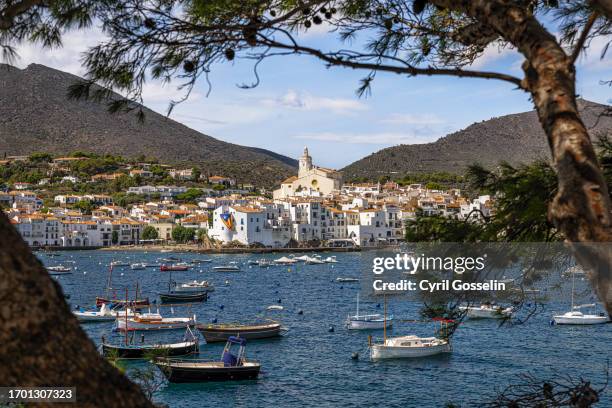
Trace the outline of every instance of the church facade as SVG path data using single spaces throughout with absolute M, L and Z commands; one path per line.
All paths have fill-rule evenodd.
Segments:
M 325 196 L 330 194 L 335 190 L 340 190 L 342 186 L 342 177 L 341 173 L 335 170 L 312 165 L 312 159 L 306 146 L 303 154 L 299 159 L 299 166 L 298 175 L 290 177 L 282 182 L 280 188 L 273 192 L 274 199 L 280 199 L 288 197 L 310 197 Z

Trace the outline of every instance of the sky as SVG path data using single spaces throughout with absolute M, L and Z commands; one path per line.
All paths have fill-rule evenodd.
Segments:
M 254 80 L 251 62 L 240 60 L 215 66 L 210 76 L 212 87 L 210 92 L 204 80 L 198 83 L 189 100 L 175 107 L 171 118 L 212 137 L 237 144 L 265 148 L 297 159 L 306 145 L 316 165 L 339 169 L 381 149 L 401 144 L 427 143 L 477 122 L 499 116 L 531 110 L 532 106 L 527 94 L 502 81 L 448 77 L 404 77 L 393 74 L 379 73 L 373 83 L 371 97 L 359 98 L 355 92 L 366 72 L 340 68 L 327 68 L 319 61 L 307 56 L 282 56 L 265 60 L 259 67 L 260 85 L 253 89 L 240 89 L 239 84 L 251 84 Z M 18 46 L 19 59 L 15 64 L 22 68 L 31 63 L 37 63 L 82 76 L 81 55 L 86 49 L 104 38 L 101 32 L 94 28 L 84 32 L 71 32 L 64 35 L 62 48 L 49 50 L 28 43 Z M 612 88 L 599 84 L 602 79 L 612 79 L 612 51 L 602 61 L 599 56 L 605 40 L 596 38 L 586 55 L 581 56 L 578 65 L 577 91 L 582 98 L 601 103 L 612 103 Z M 515 52 L 490 46 L 471 69 L 508 72 L 521 77 L 521 57 Z M 178 84 L 147 83 L 144 95 L 146 106 L 165 115 L 169 101 L 182 95 L 176 88 Z M 306 36 L 305 41 L 329 49 L 339 46 L 333 35 L 320 28 Z

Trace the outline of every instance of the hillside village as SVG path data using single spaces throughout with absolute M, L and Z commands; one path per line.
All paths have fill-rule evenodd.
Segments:
M 481 196 L 473 200 L 463 197 L 459 189 L 441 190 L 420 183 L 404 185 L 389 181 L 385 183 L 343 183 L 341 172 L 315 166 L 306 147 L 299 161 L 298 174 L 285 180 L 272 192 L 217 174 L 209 174 L 197 168 L 180 169 L 146 160 L 128 162 L 120 158 L 80 154 L 55 158 L 42 154 L 20 157 L 8 157 L 0 163 L 1 182 L 0 205 L 26 241 L 33 247 L 104 247 L 176 242 L 197 242 L 210 248 L 233 247 L 371 247 L 396 244 L 404 239 L 406 221 L 414 219 L 417 214 L 476 220 L 492 215 L 493 203 L 489 196 Z

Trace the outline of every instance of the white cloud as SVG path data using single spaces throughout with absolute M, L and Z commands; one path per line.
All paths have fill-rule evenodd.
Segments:
M 32 63 L 37 63 L 77 75 L 82 76 L 85 72 L 81 64 L 82 55 L 87 49 L 104 41 L 105 36 L 99 28 L 94 27 L 77 32 L 70 32 L 64 35 L 62 39 L 63 43 L 62 47 L 50 49 L 44 48 L 39 44 L 34 44 L 30 42 L 25 42 L 17 46 L 16 48 L 19 58 L 14 62 L 18 67 L 23 68 Z
M 380 120 L 381 123 L 390 124 L 413 125 L 435 125 L 442 124 L 445 122 L 443 120 L 435 115 L 431 114 L 406 114 L 394 113 L 385 118 Z
M 324 132 L 313 134 L 304 134 L 295 136 L 296 139 L 313 140 L 313 141 L 328 142 L 356 144 L 396 145 L 401 144 L 416 144 L 432 142 L 438 138 L 438 135 L 421 136 L 416 134 L 396 133 L 391 132 L 373 133 L 345 133 Z
M 179 100 L 183 98 L 186 93 L 186 89 L 182 90 L 178 90 L 178 85 L 173 85 L 170 83 L 163 83 L 159 81 L 148 81 L 143 87 L 143 97 L 145 104 L 149 103 L 162 102 L 168 103 L 173 100 Z M 190 95 L 188 101 L 196 101 L 201 99 L 202 95 L 194 90 Z
M 487 46 L 482 54 L 468 67 L 474 69 L 482 69 L 488 66 L 492 63 L 500 60 L 509 56 L 520 56 L 516 50 L 509 47 L 501 47 L 499 43 L 493 42 Z
M 344 98 L 340 98 L 318 97 L 306 92 L 299 92 L 290 89 L 283 95 L 276 98 L 263 100 L 264 104 L 271 106 L 278 106 L 296 109 L 301 109 L 310 111 L 321 110 L 327 110 L 336 113 L 348 113 L 356 111 L 363 111 L 368 109 L 367 105 L 357 100 Z

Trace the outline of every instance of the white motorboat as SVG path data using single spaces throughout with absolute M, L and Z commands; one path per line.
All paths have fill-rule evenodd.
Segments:
M 280 311 L 284 310 L 284 307 L 279 305 L 272 305 L 267 307 L 267 310 L 271 311 L 276 310 L 276 311 Z
M 143 270 L 147 268 L 147 264 L 143 263 L 133 263 L 135 264 L 131 264 L 130 267 L 133 270 Z
M 126 311 L 113 310 L 106 304 L 102 304 L 99 310 L 74 310 L 73 313 L 78 320 L 84 323 L 87 322 L 95 322 L 112 321 L 116 319 L 117 317 L 126 316 Z M 128 309 L 127 314 L 128 317 L 133 317 L 133 312 Z
M 72 273 L 71 268 L 63 266 L 64 265 L 56 265 L 58 266 L 54 266 L 48 267 L 46 268 L 49 274 L 49 275 L 54 276 L 67 274 L 71 274 Z
M 584 314 L 579 310 L 583 308 L 595 308 L 596 304 L 575 305 L 575 277 L 576 269 L 571 271 L 572 277 L 571 307 L 571 310 L 561 315 L 553 315 L 553 321 L 555 324 L 566 325 L 590 325 L 606 323 L 610 320 L 604 313 L 596 314 Z
M 448 340 L 442 339 L 435 337 L 421 337 L 413 335 L 388 338 L 382 343 L 370 345 L 370 356 L 372 360 L 425 357 L 444 353 L 451 352 L 451 346 Z
M 212 262 L 212 259 L 193 259 L 189 262 L 192 264 L 195 264 L 208 263 Z
M 131 265 L 127 262 L 123 261 L 112 261 L 110 264 L 110 266 L 117 267 L 126 267 Z
M 312 257 L 309 257 L 305 262 L 305 263 L 310 265 L 319 264 L 325 264 L 326 262 L 322 260 L 320 256 L 316 256 Z
M 265 267 L 269 267 L 274 265 L 273 263 L 266 259 L 260 259 L 257 263 L 259 267 L 263 268 Z
M 391 328 L 393 323 L 393 316 L 389 316 L 378 314 L 360 314 L 360 310 L 359 293 L 357 296 L 357 302 L 356 315 L 348 316 L 345 324 L 348 330 L 376 330 L 380 329 Z
M 336 256 L 330 256 L 326 258 L 324 260 L 325 263 L 338 263 Z
M 195 314 L 191 317 L 163 317 L 158 313 L 138 313 L 130 317 L 125 318 L 119 314 L 117 318 L 117 329 L 121 331 L 138 331 L 161 330 L 175 330 L 179 329 L 184 330 L 185 328 L 195 326 L 196 320 Z
M 213 271 L 222 272 L 222 271 L 229 272 L 237 272 L 241 271 L 240 267 L 238 266 L 236 262 L 231 262 L 226 265 L 216 266 L 212 268 Z
M 463 311 L 466 311 L 469 318 L 476 319 L 490 318 L 491 319 L 500 319 L 510 317 L 513 312 L 512 307 L 504 308 L 500 306 L 489 303 L 484 303 L 479 306 L 460 306 L 459 309 Z
M 280 258 L 273 261 L 273 262 L 278 265 L 292 265 L 297 263 L 299 261 L 294 258 L 282 257 Z
M 302 256 L 291 258 L 297 261 L 301 261 L 304 262 L 311 258 L 307 255 L 302 255 Z
M 205 280 L 200 281 L 194 280 L 190 282 L 184 283 L 179 285 L 177 284 L 174 288 L 175 291 L 182 292 L 199 292 L 206 291 L 210 292 L 214 291 L 214 286 Z
M 359 280 L 358 278 L 342 277 L 338 277 L 337 279 L 336 277 L 336 282 L 343 283 L 352 283 L 359 282 Z

